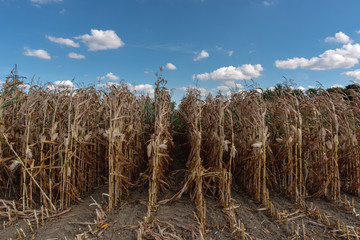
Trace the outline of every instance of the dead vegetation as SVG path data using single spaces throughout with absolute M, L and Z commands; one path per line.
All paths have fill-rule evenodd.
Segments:
M 125 83 L 102 90 L 91 87 L 78 89 L 31 86 L 27 91 L 20 88 L 21 81 L 8 78 L 0 91 L 0 199 L 0 217 L 7 219 L 7 226 L 22 218 L 36 224 L 60 215 L 94 188 L 108 183 L 108 194 L 104 195 L 106 206 L 101 206 L 95 201 L 98 212 L 94 227 L 77 239 L 101 233 L 108 227 L 107 214 L 122 205 L 132 188 L 140 186 L 148 187 L 147 213 L 139 224 L 130 228 L 137 231 L 138 239 L 181 239 L 176 226 L 155 217 L 159 205 L 179 200 L 183 194 L 189 194 L 196 208 L 194 216 L 198 226 L 190 231 L 193 239 L 206 239 L 208 227 L 206 197 L 216 198 L 218 208 L 222 209 L 229 231 L 234 239 L 253 239 L 250 229 L 246 229 L 235 209 L 237 204 L 232 195 L 234 185 L 239 186 L 255 201 L 262 205 L 260 211 L 289 230 L 294 238 L 311 238 L 305 229 L 309 224 L 329 230 L 329 234 L 341 238 L 359 238 L 360 230 L 356 225 L 351 226 L 337 221 L 333 222 L 315 206 L 309 206 L 308 202 L 313 199 L 324 198 L 344 207 L 351 214 L 357 214 L 354 205 L 342 192 L 360 196 L 360 94 L 356 91 L 352 91 L 349 98 L 340 93 L 330 93 L 322 89 L 311 95 L 297 92 L 285 88 L 267 95 L 258 90 L 236 91 L 227 96 L 220 93 L 214 97 L 210 95 L 203 99 L 198 89 L 189 89 L 176 111 L 172 107 L 170 93 L 162 76 L 158 74 L 154 98 L 136 94 L 130 90 Z M 160 199 L 159 194 L 169 188 L 168 176 L 172 162 L 174 125 L 183 126 L 186 142 L 188 149 L 188 155 L 182 188 L 170 199 Z M 269 192 L 279 192 L 295 203 L 298 210 L 291 213 L 273 205 Z M 311 219 L 301 223 L 295 222 L 305 216 Z M 178 118 L 174 119 L 172 114 L 177 114 Z

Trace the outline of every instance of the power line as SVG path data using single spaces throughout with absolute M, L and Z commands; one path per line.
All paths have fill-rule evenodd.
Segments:
M 8 78 L 19 79 L 17 80 L 23 79 L 27 79 L 25 78 L 27 77 L 18 75 L 17 63 L 16 65 L 15 63 L 15 67 L 7 77 Z

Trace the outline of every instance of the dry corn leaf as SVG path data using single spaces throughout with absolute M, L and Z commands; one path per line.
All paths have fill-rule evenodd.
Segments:
M 112 137 L 115 138 L 121 136 L 125 135 L 124 134 L 120 132 L 119 128 L 115 128 L 112 133 Z
M 52 142 L 56 141 L 57 137 L 58 137 L 58 133 L 55 133 L 51 134 L 51 140 Z
M 20 162 L 16 159 L 17 160 L 12 160 L 12 162 L 10 166 L 9 167 L 9 168 L 13 173 L 20 164 Z
M 250 146 L 253 148 L 260 148 L 262 146 L 262 142 L 256 142 L 258 143 L 254 143 Z
M 87 141 L 91 138 L 92 134 L 90 133 L 88 134 L 84 137 L 84 140 Z
M 167 145 L 165 144 L 160 144 L 159 147 L 160 149 L 167 150 Z
M 70 177 L 71 177 L 71 173 L 72 173 L 71 169 L 68 165 L 67 167 L 67 176 Z
M 226 153 L 229 149 L 228 145 L 231 143 L 229 140 L 225 140 L 224 143 L 224 150 Z
M 152 151 L 152 143 L 150 142 L 147 146 L 147 154 L 148 158 L 150 158 Z
M 28 148 L 26 152 L 26 158 L 28 159 L 32 159 L 33 157 L 33 156 L 32 152 L 30 148 Z
M 333 146 L 331 141 L 329 140 L 325 142 L 327 143 L 326 144 L 327 148 L 331 150 Z
M 46 136 L 44 135 L 40 135 L 40 142 L 45 142 L 46 140 Z

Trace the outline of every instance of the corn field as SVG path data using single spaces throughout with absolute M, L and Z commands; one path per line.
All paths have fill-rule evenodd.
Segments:
M 0 216 L 13 222 L 31 210 L 43 209 L 50 215 L 67 209 L 80 201 L 87 194 L 100 186 L 108 185 L 108 193 L 104 195 L 107 213 L 117 209 L 133 189 L 146 185 L 148 189 L 147 213 L 136 229 L 138 239 L 157 239 L 151 229 L 155 228 L 155 214 L 159 205 L 178 201 L 184 194 L 188 194 L 195 207 L 194 218 L 197 223 L 196 239 L 206 239 L 207 227 L 207 198 L 215 198 L 222 211 L 234 239 L 252 239 L 234 211 L 235 203 L 232 196 L 235 186 L 241 188 L 256 202 L 262 205 L 271 217 L 281 220 L 281 215 L 274 207 L 271 201 L 270 192 L 278 192 L 305 209 L 307 200 L 321 198 L 337 202 L 344 202 L 342 192 L 360 196 L 360 93 L 354 90 L 347 96 L 339 92 L 330 92 L 319 88 L 315 94 L 306 94 L 284 88 L 277 91 L 260 91 L 256 89 L 245 91 L 234 91 L 229 95 L 220 94 L 203 97 L 197 88 L 189 89 L 176 110 L 171 100 L 171 95 L 161 74 L 157 74 L 156 88 L 154 96 L 139 95 L 130 90 L 125 82 L 102 90 L 91 87 L 74 89 L 66 88 L 51 88 L 33 85 L 27 90 L 22 89 L 20 80 L 8 78 L 1 88 L 0 101 L 0 197 L 3 201 L 3 207 L 0 201 Z M 186 145 L 187 159 L 182 187 L 171 199 L 163 199 L 162 195 L 169 187 L 169 176 L 173 158 L 177 153 L 173 151 L 177 144 Z M 174 142 L 175 129 L 182 125 L 183 142 Z M 360 234 L 358 227 L 353 234 Z M 11 207 L 4 203 L 12 201 Z

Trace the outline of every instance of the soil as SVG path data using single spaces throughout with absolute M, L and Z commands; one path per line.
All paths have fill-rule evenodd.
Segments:
M 117 239 L 130 240 L 137 239 L 137 232 L 139 228 L 139 223 L 143 222 L 147 212 L 147 205 L 148 193 L 146 187 L 132 189 L 128 198 L 121 202 L 113 212 L 107 215 L 104 223 L 96 228 L 95 222 L 96 218 L 96 208 L 94 200 L 106 210 L 106 194 L 109 188 L 105 185 L 93 191 L 79 203 L 75 205 L 67 212 L 53 219 L 46 221 L 37 228 L 35 223 L 32 224 L 33 230 L 22 220 L 0 230 L 0 239 L 21 239 L 35 239 L 53 240 L 88 239 Z M 234 203 L 236 217 L 245 227 L 245 231 L 249 239 L 296 239 L 291 229 L 293 226 L 281 223 L 269 216 L 261 205 L 253 201 L 251 197 L 242 189 L 235 186 L 232 195 Z M 188 194 L 184 194 L 177 202 L 159 205 L 155 211 L 156 227 L 171 229 L 182 239 L 196 239 L 195 236 L 198 232 L 195 216 L 196 209 Z M 327 228 L 322 227 L 318 220 L 307 215 L 293 202 L 276 192 L 270 192 L 270 200 L 279 211 L 291 214 L 292 220 L 295 227 L 300 226 L 301 230 L 305 227 L 307 239 L 335 239 Z M 207 233 L 205 238 L 211 240 L 219 240 L 232 239 L 224 214 L 213 198 L 207 197 L 206 202 L 207 209 L 206 228 Z M 326 214 L 332 224 L 338 219 L 347 225 L 360 227 L 360 217 L 333 202 L 322 200 L 315 200 L 312 205 L 317 206 L 322 214 Z M 169 176 L 171 188 L 160 196 L 160 200 L 171 198 L 181 186 L 186 158 L 181 155 L 181 159 L 176 161 L 172 168 L 172 172 Z M 360 197 L 346 195 L 350 201 L 354 197 L 355 212 L 360 214 Z M 0 219 L 1 223 L 5 227 L 6 219 Z M 90 228 L 97 231 L 90 234 Z M 308 206 L 312 203 L 308 201 Z
M 128 240 L 137 239 L 138 224 L 143 221 L 147 211 L 146 201 L 148 196 L 147 190 L 134 189 L 129 196 L 117 209 L 107 216 L 106 222 L 108 226 L 100 233 L 93 235 L 89 232 L 89 224 L 94 230 L 94 220 L 96 220 L 95 208 L 93 199 L 103 206 L 102 194 L 107 192 L 107 186 L 95 190 L 79 204 L 73 206 L 71 210 L 55 219 L 46 222 L 38 228 L 33 223 L 34 232 L 30 232 L 30 228 L 23 220 L 0 231 L 0 239 L 19 239 L 17 229 L 24 239 L 45 239 L 50 240 L 77 239 L 85 239 L 84 233 L 87 232 L 88 239 L 121 239 Z M 270 217 L 262 210 L 262 206 L 254 202 L 242 189 L 233 192 L 233 196 L 236 216 L 245 226 L 246 232 L 254 239 L 292 239 L 291 230 Z M 194 216 L 195 208 L 188 195 L 184 194 L 181 199 L 172 204 L 165 204 L 158 206 L 155 215 L 158 222 L 170 224 L 175 228 L 177 235 L 185 239 L 192 239 L 193 232 L 196 232 L 197 223 Z M 207 232 L 206 239 L 220 240 L 231 239 L 231 234 L 228 229 L 224 214 L 212 198 L 207 198 Z M 354 226 L 360 223 L 360 217 L 344 209 L 336 203 L 324 200 L 317 200 L 312 203 L 319 208 L 320 212 L 325 213 L 332 223 L 338 219 L 347 225 Z M 296 216 L 301 216 L 294 220 L 295 224 L 304 224 L 309 239 L 336 239 L 325 229 L 312 223 L 318 221 L 299 212 Z M 279 194 L 271 193 L 270 198 L 275 207 L 280 210 L 292 213 L 298 209 L 295 204 Z M 356 212 L 360 212 L 360 199 L 354 196 L 349 196 L 355 198 Z M 170 191 L 165 195 L 172 195 Z

